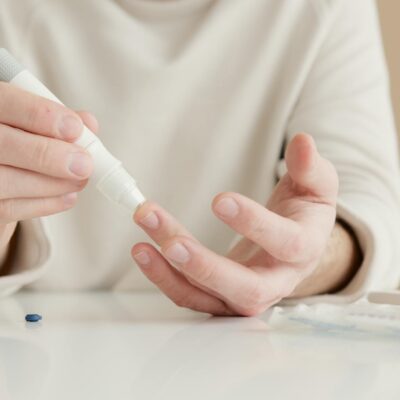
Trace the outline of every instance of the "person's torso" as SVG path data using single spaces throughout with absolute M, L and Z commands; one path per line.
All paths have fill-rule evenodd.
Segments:
M 92 0 L 18 0 L 7 0 L 5 4 L 7 23 L 3 27 L 0 45 L 7 47 L 70 108 L 91 110 L 97 117 L 101 127 L 99 135 L 106 146 L 134 176 L 145 196 L 158 202 L 174 215 L 202 242 L 216 251 L 224 253 L 235 234 L 213 216 L 210 206 L 213 197 L 220 191 L 237 191 L 264 204 L 275 184 L 275 168 L 281 152 L 288 120 L 317 51 L 320 37 L 324 34 L 325 2 L 281 0 L 179 0 L 161 1 L 139 0 L 102 1 Z M 77 206 L 71 211 L 44 218 L 50 237 L 52 250 L 47 273 L 32 287 L 62 289 L 120 287 L 130 288 L 148 286 L 130 257 L 130 248 L 135 242 L 147 239 L 130 218 L 105 199 L 92 186 L 80 194 Z M 19 18 L 18 11 L 24 7 L 25 12 Z

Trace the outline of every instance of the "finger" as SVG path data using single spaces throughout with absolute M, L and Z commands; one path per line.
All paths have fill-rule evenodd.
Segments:
M 181 271 L 189 282 L 206 292 L 230 303 L 234 304 L 243 302 L 249 307 L 252 303 L 252 296 L 253 288 L 242 288 L 245 284 L 246 280 L 242 278 L 241 273 L 247 268 L 230 260 L 226 269 L 227 277 L 223 276 L 220 271 L 214 279 L 204 277 L 204 274 L 210 274 L 213 267 L 212 263 L 206 264 L 197 271 L 201 276 L 199 277 L 196 273 L 192 274 L 186 272 L 185 264 Z M 143 228 L 156 243 L 163 247 L 177 237 L 184 237 L 195 243 L 199 243 L 192 235 L 188 234 L 186 229 L 180 224 L 168 213 L 155 203 L 151 202 L 147 202 L 141 206 L 134 216 L 135 221 Z M 210 251 L 224 264 L 227 259 L 216 255 Z M 244 314 L 243 309 L 239 306 L 234 309 Z M 170 259 L 173 264 L 178 266 L 179 263 Z M 250 274 L 254 275 L 255 280 L 255 273 L 250 270 Z M 218 264 L 218 272 L 221 268 Z M 234 263 L 235 268 L 231 268 Z M 254 280 L 252 284 L 256 284 Z
M 237 232 L 259 245 L 272 256 L 279 260 L 289 262 L 299 262 L 304 258 L 308 258 L 307 249 L 307 237 L 303 234 L 301 226 L 295 221 L 281 216 L 269 210 L 260 204 L 248 198 L 237 193 L 220 193 L 213 201 L 212 207 L 215 214 Z
M 0 166 L 0 200 L 16 198 L 27 198 L 50 197 L 54 197 L 73 192 L 81 191 L 87 185 L 87 180 L 75 180 L 59 179 L 34 172 L 17 168 L 6 166 Z
M 11 166 L 34 171 L 47 175 L 68 179 L 87 179 L 93 171 L 93 161 L 91 156 L 80 146 L 62 141 L 33 134 L 14 128 L 0 124 L 0 164 Z
M 294 267 L 286 263 L 276 263 L 266 267 L 263 265 L 250 266 L 249 268 L 255 272 L 260 276 L 260 280 L 264 289 L 268 293 L 267 300 L 264 295 L 260 298 L 265 301 L 259 305 L 255 304 L 248 312 L 258 314 L 292 294 L 295 288 L 308 274 L 308 272 Z
M 175 218 L 154 202 L 146 201 L 136 212 L 134 215 L 134 220 L 160 247 L 164 242 L 172 237 L 179 235 L 190 237 L 194 240 L 196 240 L 186 228 L 178 222 Z
M 137 210 L 134 216 L 134 220 L 160 247 L 166 241 L 178 235 L 189 237 L 193 240 L 197 241 L 184 226 L 181 225 L 176 219 L 157 204 L 148 200 Z M 188 281 L 212 295 L 217 295 L 209 288 L 204 287 L 197 282 L 196 284 L 190 277 L 186 277 Z
M 23 130 L 37 134 L 56 138 L 68 141 L 75 141 L 80 135 L 83 128 L 83 124 L 81 118 L 73 111 L 60 104 L 44 98 L 35 95 L 7 83 L 0 82 L 0 122 Z
M 98 121 L 94 115 L 86 111 L 77 111 L 77 113 L 82 120 L 85 126 L 86 125 L 93 133 L 97 133 L 99 128 L 99 124 Z
M 58 213 L 70 209 L 75 205 L 77 198 L 77 193 L 70 193 L 65 195 L 56 197 L 46 198 L 18 199 L 0 200 L 0 223 L 9 223 L 15 221 L 19 221 Z
M 255 302 L 260 302 L 264 300 L 263 296 L 267 299 L 268 295 L 267 291 L 261 291 L 259 278 L 256 272 L 241 265 L 231 260 L 216 254 L 199 243 L 189 238 L 180 236 L 168 241 L 162 246 L 161 251 L 162 255 L 172 264 L 176 266 L 179 271 L 188 278 L 205 288 L 209 289 L 224 301 L 240 305 L 244 308 L 253 306 Z
M 338 189 L 338 177 L 334 166 L 326 159 L 321 156 L 318 152 L 313 138 L 309 135 L 302 133 L 296 135 L 289 143 L 285 154 L 285 158 L 289 174 L 293 181 L 300 186 L 327 203 L 335 206 Z
M 132 248 L 132 255 L 138 265 L 147 278 L 152 282 L 176 304 L 181 307 L 189 308 L 197 311 L 209 313 L 215 315 L 232 315 L 232 313 L 222 301 L 206 293 L 189 283 L 179 272 L 175 270 L 155 248 L 149 244 L 145 243 L 139 243 Z

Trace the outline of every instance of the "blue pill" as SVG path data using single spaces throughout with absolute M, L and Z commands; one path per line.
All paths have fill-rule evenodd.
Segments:
M 41 320 L 42 318 L 42 316 L 38 314 L 28 314 L 25 316 L 25 320 L 28 322 L 37 322 Z

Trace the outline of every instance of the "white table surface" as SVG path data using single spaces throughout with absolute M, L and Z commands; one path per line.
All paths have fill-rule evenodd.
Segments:
M 157 293 L 118 294 L 98 292 L 78 294 L 20 293 L 12 297 L 0 300 L 0 400 L 70 399 L 113 400 L 196 399 L 323 399 L 400 399 L 400 330 L 394 329 L 389 334 L 332 327 L 328 324 L 315 326 L 297 317 L 282 319 L 279 324 L 273 323 L 269 312 L 258 318 L 214 318 L 179 308 Z M 44 320 L 39 324 L 25 323 L 25 313 L 41 313 Z

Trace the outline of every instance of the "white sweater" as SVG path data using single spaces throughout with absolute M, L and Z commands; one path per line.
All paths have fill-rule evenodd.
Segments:
M 221 253 L 225 253 L 235 234 L 212 215 L 209 205 L 214 195 L 221 191 L 236 191 L 265 204 L 274 186 L 283 145 L 295 132 L 304 131 L 312 134 L 321 153 L 333 162 L 340 176 L 339 216 L 353 227 L 364 253 L 363 265 L 351 283 L 334 298 L 340 301 L 354 299 L 367 291 L 397 287 L 399 282 L 400 196 L 396 137 L 389 99 L 387 75 L 374 2 L 369 0 L 7 0 L 0 0 L 0 46 L 7 48 L 71 108 L 90 110 L 99 118 L 101 140 L 135 177 L 144 194 L 161 204 L 189 228 L 204 244 Z M 2 293 L 9 293 L 25 285 L 35 290 L 128 289 L 151 287 L 135 266 L 130 255 L 131 245 L 147 238 L 133 223 L 131 219 L 101 196 L 92 186 L 81 194 L 76 208 L 61 214 L 22 223 L 13 274 L 0 278 Z

